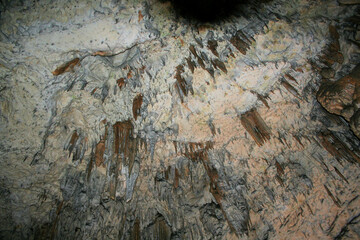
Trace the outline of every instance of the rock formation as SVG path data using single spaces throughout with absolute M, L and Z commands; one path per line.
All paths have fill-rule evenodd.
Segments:
M 225 1 L 232 7 L 219 7 L 219 17 L 209 18 L 209 14 L 197 19 L 194 11 L 187 15 L 176 0 L 20 1 L 4 1 L 0 2 L 0 116 L 1 126 L 0 155 L 0 239 L 356 239 L 360 238 L 360 140 L 360 5 L 358 0 L 260 0 L 243 2 Z M 217 1 L 209 1 L 203 10 L 216 11 Z M 194 10 L 202 7 L 194 1 Z

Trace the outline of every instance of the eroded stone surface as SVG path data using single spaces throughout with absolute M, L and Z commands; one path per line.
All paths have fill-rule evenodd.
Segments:
M 328 81 L 322 84 L 317 94 L 317 98 L 323 107 L 331 113 L 343 116 L 348 122 L 359 108 L 357 103 L 360 102 L 360 65 L 357 65 L 350 74 L 334 82 Z M 354 120 L 352 124 L 352 129 L 356 129 L 359 127 L 355 124 L 356 120 Z
M 357 22 L 356 5 L 339 5 L 337 0 L 326 1 L 286 0 L 263 1 L 257 6 L 243 6 L 239 15 L 218 24 L 195 24 L 175 15 L 170 3 L 166 1 L 51 1 L 14 2 L 4 7 L 1 15 L 0 48 L 1 153 L 0 170 L 0 237 L 7 239 L 59 239 L 63 238 L 80 239 L 299 239 L 359 238 L 359 141 L 341 119 L 326 112 L 317 102 L 316 93 L 321 77 L 341 79 L 321 88 L 317 100 L 331 112 L 345 116 L 350 122 L 353 131 L 358 134 L 358 70 L 357 40 L 347 26 Z

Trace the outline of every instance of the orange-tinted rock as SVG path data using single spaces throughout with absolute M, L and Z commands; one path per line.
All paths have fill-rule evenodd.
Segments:
M 360 70 L 360 65 L 358 65 L 350 74 L 334 82 L 329 81 L 322 84 L 317 94 L 317 99 L 324 108 L 331 113 L 343 116 L 349 121 L 352 115 L 351 107 L 353 107 L 354 101 L 358 101 L 360 94 L 359 95 L 360 78 L 359 74 Z

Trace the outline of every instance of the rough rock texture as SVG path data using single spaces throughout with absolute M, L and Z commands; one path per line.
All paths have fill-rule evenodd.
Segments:
M 208 24 L 185 19 L 174 10 L 171 2 L 153 0 L 41 1 L 2 1 L 0 7 L 0 107 L 1 134 L 0 145 L 0 238 L 6 239 L 360 239 L 360 203 L 359 80 L 360 40 L 359 1 L 323 0 L 288 0 L 256 1 L 241 6 L 226 20 Z
M 321 103 L 323 107 L 331 113 L 343 116 L 348 122 L 349 120 L 352 129 L 359 139 L 360 137 L 359 125 L 360 103 L 360 65 L 357 65 L 352 71 L 351 73 L 334 82 L 329 81 L 322 84 L 318 92 L 317 100 Z

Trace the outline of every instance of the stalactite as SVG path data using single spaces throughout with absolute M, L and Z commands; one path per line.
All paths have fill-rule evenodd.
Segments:
M 120 78 L 117 80 L 117 84 L 120 90 L 127 85 L 126 84 L 126 83 L 124 78 Z
M 92 147 L 90 158 L 87 168 L 87 181 L 89 182 L 91 175 L 92 170 L 95 162 L 96 162 L 95 152 L 94 151 L 94 147 Z
M 253 109 L 241 115 L 240 119 L 243 126 L 250 134 L 257 144 L 258 146 L 262 146 L 266 141 L 270 139 L 270 130 L 261 117 L 255 109 Z
M 134 99 L 133 102 L 133 106 L 132 110 L 133 112 L 133 116 L 136 122 L 138 116 L 140 115 L 140 111 L 143 101 L 143 96 L 142 94 L 138 94 Z
M 218 24 L 193 22 L 174 14 L 172 7 L 183 0 L 123 1 L 102 0 L 89 6 L 80 3 L 69 7 L 66 0 L 59 0 L 59 6 L 68 6 L 61 19 L 50 19 L 58 8 L 52 4 L 25 6 L 8 1 L 0 6 L 2 13 L 0 74 L 4 81 L 0 85 L 0 118 L 4 129 L 0 147 L 4 176 L 0 178 L 2 210 L 0 214 L 0 238 L 83 239 L 100 238 L 121 239 L 270 239 L 357 237 L 359 200 L 357 177 L 359 173 L 359 141 L 348 129 L 347 123 L 337 116 L 336 121 L 316 103 L 316 99 L 329 111 L 343 116 L 357 136 L 360 119 L 359 102 L 359 67 L 352 68 L 358 61 L 356 50 L 359 43 L 357 5 L 354 0 L 336 0 L 339 4 L 328 4 L 324 1 L 306 1 L 266 0 L 252 1 L 233 10 L 238 14 Z M 213 2 L 240 2 L 236 0 L 209 0 L 200 7 L 205 11 Z M 186 0 L 191 8 L 194 0 Z M 314 94 L 320 84 L 320 89 L 316 98 Z
M 68 145 L 65 148 L 66 151 L 68 148 L 69 153 L 69 157 L 70 156 L 73 150 L 74 149 L 79 138 L 79 136 L 76 130 L 75 130 L 72 135 Z
M 341 172 L 335 167 L 334 168 L 335 172 L 348 184 L 350 183 L 348 181 Z
M 202 69 L 206 70 L 206 68 L 203 60 L 198 54 L 196 51 L 195 47 L 192 45 L 190 45 L 189 49 L 190 51 L 194 56 L 197 60 L 197 61 L 201 68 L 204 68 Z
M 133 226 L 131 233 L 130 239 L 135 240 L 140 240 L 141 238 L 140 226 L 140 222 L 139 218 L 136 218 L 136 219 Z
M 104 163 L 104 159 L 103 157 L 105 150 L 105 140 L 103 139 L 104 140 L 100 140 L 100 142 L 96 145 L 95 152 L 95 160 L 96 158 L 95 163 L 98 168 L 99 167 Z
M 333 201 L 338 207 L 341 207 L 341 203 L 339 202 L 337 198 L 335 198 L 335 197 L 330 191 L 329 189 L 325 184 L 324 187 L 327 193 Z
M 215 56 L 219 57 L 219 54 L 216 48 L 218 47 L 218 44 L 216 40 L 209 40 L 208 43 L 208 47 Z
M 179 186 L 179 180 L 180 176 L 179 172 L 177 168 L 175 168 L 174 185 L 173 183 L 173 185 L 176 190 Z
M 55 232 L 56 232 L 59 219 L 59 216 L 64 204 L 64 201 L 61 201 L 58 205 L 56 211 L 56 215 L 54 220 L 52 224 L 51 232 L 51 236 L 50 238 L 51 240 L 55 239 Z
M 278 175 L 281 176 L 284 174 L 284 171 L 282 167 L 279 163 L 279 162 L 275 160 L 275 163 L 277 170 Z
M 165 220 L 162 216 L 157 216 L 153 227 L 154 229 L 153 235 L 153 239 L 166 240 L 170 239 L 171 235 L 171 229 L 168 225 Z
M 97 167 L 100 167 L 104 162 L 104 158 L 103 158 L 105 151 L 106 145 L 105 145 L 107 137 L 108 132 L 107 134 L 108 129 L 106 125 L 105 128 L 105 133 L 101 140 L 99 142 L 96 146 L 95 149 L 95 153 L 94 155 L 95 159 L 95 163 Z
M 340 51 L 339 34 L 338 33 L 335 26 L 331 25 L 329 25 L 329 31 L 332 38 L 332 40 L 328 47 L 324 52 L 322 56 L 320 57 L 321 61 L 329 67 L 330 67 L 335 63 L 337 63 L 342 64 L 344 61 L 344 57 L 342 53 Z
M 177 80 L 175 84 L 175 87 L 179 95 L 180 99 L 183 104 L 184 100 L 184 96 L 187 96 L 189 91 L 193 94 L 193 90 L 191 85 L 188 85 L 184 78 L 181 75 L 184 71 L 183 65 L 179 65 L 176 69 L 175 79 Z
M 193 72 L 194 74 L 195 67 L 195 63 L 192 61 L 190 56 L 186 58 L 187 63 L 189 68 L 192 74 Z
M 194 161 L 198 160 L 198 158 L 202 156 L 204 152 L 205 150 L 205 152 L 213 148 L 214 144 L 212 141 L 200 142 L 183 142 L 173 141 L 174 146 L 176 153 L 181 152 L 179 153 L 183 154 L 190 159 Z
M 81 162 L 87 149 L 87 138 L 83 136 L 80 136 L 76 130 L 75 130 L 71 136 L 70 139 L 66 145 L 65 143 L 64 150 L 69 150 L 69 156 L 68 154 L 69 158 L 72 153 L 73 155 L 72 159 L 74 163 L 75 162 L 80 161 L 81 164 Z
M 133 125 L 130 121 L 127 121 L 123 122 L 117 122 L 113 125 L 114 137 L 115 138 L 114 143 L 114 153 L 118 155 L 121 153 L 126 157 L 129 155 L 129 145 L 132 138 L 133 130 Z
M 318 135 L 318 139 L 319 139 L 322 146 L 333 156 L 339 161 L 342 159 L 344 159 L 352 163 L 356 163 L 354 162 L 360 163 L 360 158 L 355 152 L 351 150 L 338 138 L 332 133 L 330 131 L 326 131 L 324 132 L 320 132 Z
M 287 73 L 286 75 L 285 73 L 285 77 L 294 82 L 297 84 L 298 84 L 297 80 L 291 75 Z
M 255 95 L 256 95 L 259 100 L 269 109 L 270 109 L 270 107 L 266 99 L 270 97 L 266 96 L 265 97 L 252 90 L 250 92 Z
M 300 139 L 301 138 L 297 135 L 293 134 L 294 139 L 302 146 L 303 149 L 304 147 L 304 146 Z
M 230 42 L 236 49 L 244 55 L 246 55 L 246 53 L 250 46 L 249 44 L 250 42 L 242 32 L 243 31 L 238 31 L 235 35 L 231 37 Z M 244 39 L 246 40 L 243 40 Z
M 216 134 L 216 130 L 212 120 L 209 120 L 208 123 L 208 125 L 213 136 L 217 135 Z
M 91 92 L 91 96 L 92 95 L 96 92 L 98 88 L 94 88 Z
M 275 178 L 282 187 L 284 187 L 285 186 L 283 180 L 279 175 L 275 175 Z
M 199 58 L 199 57 L 194 46 L 195 45 L 190 45 L 189 49 L 192 54 L 193 54 L 195 58 Z
M 227 74 L 227 70 L 225 64 L 221 61 L 218 59 L 213 59 L 212 61 L 211 59 L 212 65 L 216 68 L 218 68 L 226 74 Z
M 290 84 L 285 80 L 283 79 L 281 82 L 282 85 L 293 95 L 299 99 L 301 99 L 301 98 L 297 90 Z

